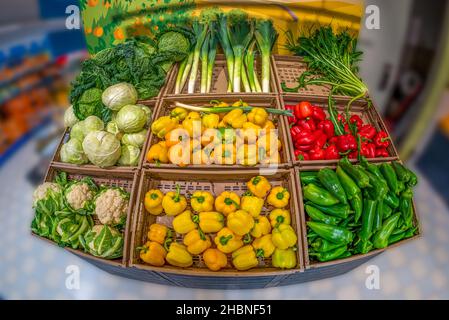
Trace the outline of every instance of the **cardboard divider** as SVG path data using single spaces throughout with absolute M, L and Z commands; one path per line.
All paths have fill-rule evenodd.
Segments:
M 61 162 L 60 152 L 63 145 L 70 140 L 70 128 L 66 128 L 63 135 L 60 140 L 57 148 L 53 156 L 51 163 L 55 165 L 59 165 L 82 169 L 88 169 L 101 170 L 109 172 L 124 171 L 135 171 L 140 169 L 145 159 L 145 149 L 151 133 L 151 128 L 147 128 L 147 132 L 144 144 L 143 144 L 139 158 L 138 164 L 135 166 L 122 166 L 118 165 L 110 167 L 105 168 L 101 168 L 89 163 L 84 165 L 79 165 Z M 161 100 L 142 100 L 137 103 L 148 106 L 152 111 L 152 121 L 154 121 L 155 114 L 157 113 L 159 105 Z
M 360 100 L 354 102 L 351 107 L 351 115 L 357 115 L 361 117 L 365 124 L 371 124 L 378 130 L 385 130 L 391 138 L 390 134 L 382 119 L 376 109 L 373 105 L 369 106 L 367 102 Z M 328 106 L 328 98 L 316 96 L 303 97 L 287 94 L 280 96 L 281 109 L 285 109 L 285 105 L 295 105 L 302 101 L 307 101 L 322 108 L 328 118 L 329 114 L 327 110 Z M 301 161 L 294 158 L 294 150 L 295 150 L 292 138 L 289 129 L 288 121 L 284 116 L 284 128 L 288 129 L 287 138 L 289 144 L 290 156 L 294 165 L 306 166 L 313 165 L 323 165 L 323 166 L 335 164 L 339 160 L 315 160 Z M 396 149 L 392 142 L 391 142 L 387 150 L 390 156 L 385 158 L 369 158 L 368 160 L 372 162 L 381 162 L 397 160 L 399 157 Z M 346 103 L 343 99 L 335 99 L 336 101 L 335 105 L 338 112 L 340 113 L 344 111 Z M 351 159 L 350 161 L 354 163 L 358 161 L 357 159 Z
M 175 102 L 179 102 L 196 106 L 205 106 L 209 105 L 211 100 L 219 100 L 231 104 L 241 99 L 251 106 L 258 107 L 268 107 L 278 109 L 280 108 L 278 97 L 274 96 L 261 95 L 255 96 L 244 96 L 242 95 L 238 98 L 233 96 L 225 95 L 211 97 L 200 95 L 201 96 L 179 97 L 167 97 L 162 100 L 155 116 L 154 121 L 163 116 L 168 115 L 170 111 L 174 106 Z M 291 160 L 287 134 L 283 120 L 284 116 L 269 114 L 269 118 L 275 122 L 275 125 L 278 130 L 278 136 L 282 146 L 280 153 L 281 161 L 277 166 L 279 168 L 286 168 L 291 166 Z M 220 169 L 226 168 L 242 170 L 254 168 L 270 168 L 269 166 L 258 164 L 251 166 L 246 166 L 237 164 L 231 165 L 226 165 L 212 164 L 208 165 L 202 164 L 191 164 L 181 169 Z M 169 163 L 167 164 L 158 164 L 148 162 L 144 160 L 141 167 L 146 168 L 180 169 L 178 165 Z M 151 146 L 162 140 L 155 135 L 150 133 L 144 154 L 147 154 Z
M 238 97 L 242 94 L 249 95 L 259 95 L 262 93 L 246 93 L 243 87 L 243 83 L 241 83 L 241 93 L 227 92 L 228 80 L 227 63 L 224 54 L 217 54 L 217 55 L 213 70 L 211 89 L 210 93 L 202 93 L 206 96 L 227 94 L 226 95 Z M 173 68 L 171 77 L 171 81 L 167 83 L 165 94 L 168 98 L 174 96 L 179 97 L 195 95 L 200 95 L 201 69 L 201 63 L 199 67 L 195 84 L 195 91 L 191 94 L 187 93 L 188 78 L 184 86 L 179 94 L 175 94 L 175 86 L 180 64 L 178 63 Z M 263 93 L 269 95 L 276 95 L 278 92 L 276 81 L 274 67 L 271 61 L 270 68 L 271 71 L 270 84 L 271 89 L 269 93 Z M 261 82 L 260 74 L 261 66 L 261 60 L 259 56 L 256 60 L 255 69 L 259 77 L 259 81 Z
M 312 261 L 311 260 L 308 253 L 307 228 L 306 223 L 308 220 L 304 206 L 304 201 L 302 193 L 302 185 L 300 176 L 300 172 L 311 171 L 318 171 L 323 168 L 336 169 L 336 164 L 327 166 L 321 165 L 302 167 L 296 167 L 294 170 L 298 181 L 297 185 L 298 189 L 297 189 L 299 201 L 298 205 L 300 214 L 300 221 L 302 221 L 302 231 L 304 236 L 303 241 L 304 247 L 303 247 L 305 267 L 307 269 L 319 268 L 351 262 L 358 260 L 364 259 L 367 257 L 374 256 L 384 251 L 401 245 L 421 237 L 421 228 L 418 217 L 414 201 L 412 202 L 413 206 L 414 224 L 417 228 L 417 234 L 412 237 L 402 240 L 388 246 L 388 247 L 381 249 L 376 249 L 371 251 L 366 254 L 359 254 L 346 258 L 326 262 Z
M 129 259 L 129 244 L 131 233 L 131 228 L 134 217 L 134 206 L 138 190 L 138 185 L 140 176 L 138 172 L 132 172 L 128 170 L 123 170 L 115 169 L 112 177 L 109 172 L 92 168 L 76 168 L 70 166 L 51 164 L 47 172 L 44 182 L 53 182 L 56 176 L 60 172 L 66 172 L 69 180 L 77 179 L 81 179 L 85 177 L 91 177 L 98 186 L 104 185 L 109 186 L 121 187 L 125 190 L 130 193 L 130 197 L 128 207 L 126 225 L 123 234 L 124 241 L 123 250 L 123 257 L 111 260 L 93 256 L 91 254 L 84 252 L 82 248 L 76 249 L 68 247 L 63 248 L 83 258 L 97 261 L 104 264 L 113 266 L 126 267 Z M 33 234 L 33 235 L 50 243 L 57 245 L 56 243 L 49 239 Z M 93 219 L 95 223 L 100 223 L 94 214 Z
M 181 192 L 188 200 L 191 194 L 198 190 L 210 191 L 216 198 L 222 191 L 233 191 L 240 195 L 247 191 L 246 182 L 253 177 L 259 175 L 259 170 L 248 170 L 240 171 L 231 175 L 225 171 L 215 171 L 197 170 L 193 176 L 192 171 L 184 170 L 150 169 L 143 169 L 140 182 L 136 205 L 136 216 L 132 230 L 129 266 L 152 272 L 158 272 L 170 277 L 171 274 L 189 276 L 239 277 L 272 276 L 282 275 L 303 270 L 303 240 L 301 224 L 299 220 L 299 215 L 296 180 L 292 169 L 286 170 L 281 169 L 273 175 L 266 177 L 273 186 L 282 185 L 290 191 L 291 196 L 288 208 L 291 212 L 292 226 L 298 234 L 297 266 L 290 270 L 283 270 L 271 267 L 271 259 L 261 260 L 259 267 L 246 271 L 238 271 L 232 267 L 230 256 L 228 254 L 228 266 L 220 271 L 216 272 L 210 271 L 204 264 L 200 255 L 194 257 L 194 266 L 187 268 L 177 268 L 167 264 L 162 267 L 154 267 L 141 261 L 137 248 L 146 242 L 148 229 L 150 225 L 157 222 L 171 227 L 172 217 L 162 215 L 158 216 L 150 215 L 145 209 L 143 204 L 146 192 L 151 189 L 159 189 L 164 192 L 174 191 L 178 183 L 181 188 Z M 262 215 L 267 215 L 272 208 L 265 205 L 262 211 Z M 182 235 L 176 235 L 176 242 L 182 242 Z M 190 278 L 193 283 L 196 278 Z M 190 209 L 190 201 L 187 208 Z M 218 277 L 216 281 L 221 281 Z

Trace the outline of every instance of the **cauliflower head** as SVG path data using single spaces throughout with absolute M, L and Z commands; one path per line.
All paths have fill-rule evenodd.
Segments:
M 99 221 L 103 224 L 108 225 L 116 225 L 121 223 L 127 214 L 129 195 L 128 193 L 119 188 L 109 188 L 100 192 L 97 196 L 95 200 L 95 213 L 98 217 Z
M 95 195 L 94 191 L 88 183 L 84 182 L 78 182 L 71 185 L 66 191 L 65 196 L 68 204 L 72 209 L 76 210 L 85 209 L 86 205 L 93 199 Z
M 84 238 L 85 240 L 86 248 L 91 254 L 107 259 L 112 259 L 117 258 L 122 256 L 123 248 L 123 237 L 121 233 L 116 229 L 112 227 L 106 225 L 102 225 L 98 224 L 93 226 L 91 230 L 87 232 Z
M 61 186 L 56 183 L 49 182 L 45 182 L 37 187 L 33 194 L 33 207 L 36 206 L 36 205 L 38 201 L 47 199 L 50 195 L 53 192 L 57 194 L 61 193 Z M 51 190 L 50 192 L 48 191 Z

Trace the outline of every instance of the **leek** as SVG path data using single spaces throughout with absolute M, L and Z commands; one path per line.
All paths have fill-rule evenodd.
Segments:
M 204 42 L 201 49 L 201 81 L 200 92 L 202 93 L 206 93 L 207 87 L 207 82 L 208 62 L 209 44 L 210 36 L 210 32 L 208 32 L 204 40 Z
M 251 89 L 248 78 L 246 71 L 246 69 L 244 63 L 242 63 L 241 66 L 241 78 L 243 86 L 244 89 L 246 93 L 251 93 L 252 90 Z
M 176 80 L 175 89 L 175 94 L 179 94 L 181 91 L 181 83 L 182 77 L 186 68 L 188 57 L 188 55 L 180 64 Z
M 266 93 L 270 92 L 270 62 L 271 52 L 274 44 L 278 36 L 278 34 L 275 29 L 271 20 L 258 20 L 256 23 L 255 32 L 254 32 L 257 43 L 261 54 L 261 58 L 262 62 L 261 67 L 262 91 Z
M 186 63 L 183 71 L 182 74 L 179 85 L 179 90 L 180 91 L 176 92 L 176 87 L 174 92 L 178 94 L 181 93 L 184 87 L 190 72 L 192 66 L 193 56 L 193 51 L 191 51 L 185 61 L 186 61 Z M 179 73 L 178 74 L 178 78 L 180 75 L 181 69 Z
M 248 46 L 253 36 L 253 25 L 248 19 L 247 14 L 240 10 L 235 9 L 228 12 L 229 24 L 228 31 L 230 43 L 234 54 L 233 85 L 233 91 L 237 93 L 241 91 L 241 72 L 243 56 L 244 52 Z
M 215 61 L 216 57 L 217 45 L 217 36 L 216 23 L 212 22 L 209 26 L 210 32 L 209 48 L 208 57 L 207 82 L 206 87 L 206 92 L 209 93 L 211 89 L 212 83 L 212 79 Z
M 232 92 L 233 84 L 234 57 L 234 54 L 230 42 L 228 32 L 228 25 L 227 16 L 223 13 L 219 15 L 218 20 L 217 36 L 221 46 L 226 58 L 228 75 L 228 92 Z
M 197 78 L 199 63 L 200 56 L 200 52 L 208 30 L 207 26 L 202 24 L 197 20 L 195 20 L 192 25 L 196 38 L 196 43 L 193 54 L 193 60 L 188 85 L 188 93 L 190 94 L 194 93 L 196 80 Z
M 256 41 L 253 39 L 250 44 L 248 48 L 247 52 L 245 56 L 245 62 L 248 74 L 249 82 L 251 89 L 252 92 L 262 92 L 262 91 L 255 68 L 255 55 L 256 53 L 254 49 L 255 49 Z

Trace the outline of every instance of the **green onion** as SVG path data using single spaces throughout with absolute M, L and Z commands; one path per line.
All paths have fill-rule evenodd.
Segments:
M 179 102 L 175 102 L 175 106 L 194 111 L 198 112 L 211 113 L 222 113 L 229 112 L 236 109 L 240 109 L 245 112 L 249 112 L 256 107 L 249 106 L 239 107 L 202 107 L 194 106 L 186 104 Z M 270 108 L 264 108 L 265 111 L 269 113 L 277 115 L 290 117 L 293 116 L 292 111 L 290 110 L 285 110 Z
M 255 30 L 254 34 L 261 54 L 262 64 L 262 91 L 266 93 L 270 91 L 270 63 L 271 51 L 274 44 L 278 36 L 278 34 L 275 29 L 271 20 L 258 20 L 256 24 Z

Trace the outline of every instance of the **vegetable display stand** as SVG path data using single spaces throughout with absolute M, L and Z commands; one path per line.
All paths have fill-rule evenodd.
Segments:
M 53 156 L 51 163 L 58 166 L 62 166 L 75 168 L 80 169 L 90 169 L 100 171 L 102 170 L 110 172 L 121 171 L 136 171 L 141 168 L 143 162 L 145 158 L 145 146 L 149 139 L 151 132 L 150 128 L 148 128 L 145 139 L 145 141 L 141 149 L 138 162 L 136 166 L 124 166 L 116 165 L 111 167 L 99 168 L 99 167 L 89 163 L 90 164 L 79 165 L 67 163 L 62 162 L 61 157 L 61 150 L 62 146 L 70 140 L 70 128 L 66 128 L 60 140 L 57 148 Z M 159 106 L 160 100 L 149 100 L 139 101 L 139 103 L 148 107 L 152 110 L 152 120 L 154 117 L 157 112 Z
M 223 54 L 218 54 L 213 68 L 211 88 L 209 93 L 203 94 L 206 96 L 221 95 L 226 94 L 237 99 L 239 99 L 242 95 L 257 96 L 262 94 L 269 95 L 277 95 L 278 91 L 276 80 L 274 75 L 275 73 L 274 67 L 271 62 L 270 67 L 271 74 L 270 81 L 270 93 L 248 93 L 242 88 L 241 93 L 228 92 L 228 76 L 226 59 Z M 187 97 L 193 95 L 200 95 L 201 79 L 201 72 L 199 67 L 197 79 L 196 77 L 195 89 L 193 93 L 188 93 L 187 81 L 178 95 L 175 91 L 176 80 L 180 65 L 178 64 L 173 67 L 169 76 L 166 87 L 165 92 L 165 97 Z M 259 58 L 255 60 L 255 72 L 260 77 L 260 69 L 261 59 Z
M 364 124 L 368 124 L 375 128 L 378 131 L 385 131 L 390 138 L 388 130 L 379 113 L 374 105 L 370 105 L 366 102 L 362 100 L 357 100 L 351 106 L 350 115 L 358 115 Z M 325 114 L 327 119 L 329 119 L 328 104 L 328 97 L 324 97 L 313 95 L 308 96 L 289 94 L 281 94 L 280 97 L 281 106 L 284 110 L 286 105 L 296 105 L 301 102 L 306 101 L 310 102 L 312 105 L 321 107 Z M 321 165 L 323 166 L 335 164 L 339 160 L 300 160 L 294 157 L 294 141 L 289 131 L 287 135 L 291 159 L 294 165 L 304 166 L 315 165 Z M 388 153 L 388 157 L 368 158 L 369 162 L 378 162 L 393 161 L 399 159 L 397 151 L 391 140 L 386 150 Z M 344 113 L 347 100 L 338 97 L 333 99 L 335 100 L 335 109 L 339 114 Z M 283 117 L 284 127 L 288 129 L 290 126 L 286 117 Z M 356 159 L 351 159 L 351 162 L 356 162 Z
M 295 88 L 298 84 L 297 79 L 305 72 L 307 71 L 307 64 L 304 62 L 302 57 L 282 55 L 275 55 L 272 57 L 273 61 L 274 72 L 276 79 L 277 89 L 280 94 L 286 94 L 307 99 L 310 97 L 328 97 L 330 92 L 330 87 L 323 85 L 310 85 L 304 88 L 300 88 L 297 92 L 288 92 L 282 89 L 282 82 L 289 88 Z M 352 99 L 352 97 L 338 95 L 334 95 L 334 98 L 341 99 L 346 102 Z
M 229 256 L 226 266 L 218 272 L 210 271 L 205 265 L 201 255 L 193 255 L 193 266 L 186 268 L 173 267 L 168 264 L 161 267 L 155 267 L 143 262 L 139 255 L 139 248 L 147 241 L 149 226 L 156 223 L 172 227 L 173 217 L 163 215 L 157 216 L 151 215 L 145 210 L 144 201 L 146 192 L 151 189 L 158 189 L 164 192 L 174 191 L 176 184 L 180 186 L 181 194 L 189 199 L 192 193 L 200 190 L 209 192 L 216 196 L 225 191 L 231 191 L 240 195 L 247 191 L 246 183 L 259 174 L 259 170 L 251 170 L 239 171 L 231 176 L 225 171 L 203 171 L 197 170 L 193 176 L 192 171 L 184 170 L 144 169 L 142 172 L 137 201 L 130 250 L 129 273 L 144 281 L 148 275 L 156 274 L 167 279 L 167 284 L 189 287 L 214 288 L 260 288 L 278 285 L 281 279 L 292 273 L 301 271 L 303 267 L 302 238 L 297 203 L 296 194 L 292 192 L 288 208 L 291 214 L 291 225 L 297 234 L 296 268 L 285 270 L 272 267 L 270 258 L 259 258 L 259 265 L 247 271 L 239 271 L 232 267 Z M 280 169 L 276 174 L 266 177 L 272 186 L 281 186 L 290 190 L 296 190 L 297 181 L 294 175 L 294 170 L 284 170 Z M 173 241 L 182 242 L 183 236 L 176 233 Z M 267 215 L 269 208 L 264 206 L 261 215 Z
M 393 243 L 382 249 L 375 249 L 363 254 L 356 254 L 345 258 L 341 258 L 325 262 L 314 261 L 310 258 L 307 237 L 306 223 L 308 220 L 305 209 L 303 193 L 303 188 L 300 174 L 303 172 L 317 172 L 323 168 L 327 168 L 335 170 L 338 166 L 334 165 L 324 166 L 322 165 L 318 165 L 314 166 L 303 166 L 295 168 L 295 175 L 298 180 L 297 186 L 299 190 L 297 190 L 299 201 L 300 221 L 304 221 L 301 232 L 304 236 L 302 243 L 305 244 L 303 248 L 306 273 L 315 270 L 318 272 L 322 271 L 325 275 L 328 271 L 326 270 L 334 270 L 328 272 L 339 272 L 341 268 L 345 269 L 347 267 L 353 268 L 363 263 L 386 250 L 396 247 L 421 237 L 421 229 L 413 200 L 412 202 L 413 224 L 416 228 L 415 234 L 408 238 Z M 294 281 L 298 280 L 298 277 L 292 276 L 291 280 Z
M 123 233 L 123 257 L 115 259 L 106 259 L 94 256 L 86 252 L 80 247 L 76 249 L 69 247 L 65 247 L 66 250 L 98 266 L 112 270 L 118 270 L 126 267 L 129 259 L 129 244 L 131 232 L 131 227 L 133 220 L 134 205 L 138 190 L 139 173 L 126 170 L 115 169 L 113 175 L 103 170 L 88 168 L 77 168 L 72 166 L 52 164 L 48 170 L 45 178 L 45 182 L 53 182 L 58 174 L 62 173 L 66 173 L 69 180 L 80 180 L 89 176 L 98 186 L 121 187 L 130 194 L 125 227 Z M 51 240 L 32 233 L 35 236 L 48 242 L 57 245 Z M 95 214 L 92 217 L 94 224 L 98 224 L 99 221 Z
M 279 100 L 277 96 L 256 95 L 242 95 L 236 97 L 229 95 L 219 95 L 211 97 L 203 95 L 195 95 L 180 98 L 174 97 L 169 97 L 163 98 L 157 110 L 157 114 L 153 118 L 153 123 L 164 116 L 168 116 L 175 107 L 176 102 L 187 104 L 200 107 L 208 106 L 212 99 L 218 100 L 232 105 L 236 100 L 240 99 L 252 107 L 256 107 L 280 109 Z M 258 163 L 253 166 L 237 164 L 195 164 L 191 163 L 182 167 L 172 163 L 164 163 L 148 162 L 145 158 L 142 167 L 145 168 L 180 169 L 221 169 L 225 168 L 242 170 L 254 168 L 265 168 L 270 169 L 273 164 L 262 164 Z M 272 121 L 278 131 L 278 137 L 281 145 L 280 156 L 280 160 L 276 167 L 280 168 L 291 167 L 291 162 L 288 137 L 284 123 L 281 116 L 270 113 L 268 119 Z M 151 147 L 162 140 L 155 134 L 151 132 L 146 147 L 145 154 L 148 154 Z

